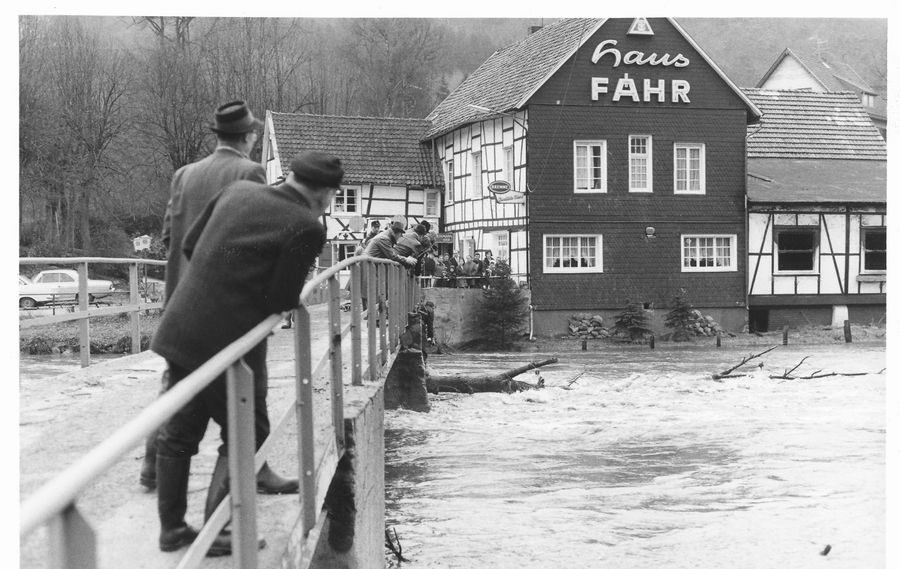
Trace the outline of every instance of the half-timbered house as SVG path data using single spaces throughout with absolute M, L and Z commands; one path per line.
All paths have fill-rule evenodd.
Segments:
M 433 123 L 425 136 L 433 142 L 445 176 L 444 229 L 464 251 L 490 248 L 496 257 L 508 256 L 514 274 L 530 283 L 535 333 L 559 333 L 572 313 L 587 311 L 615 315 L 630 301 L 650 307 L 664 307 L 683 287 L 693 303 L 729 327 L 741 327 L 746 319 L 745 139 L 747 125 L 759 119 L 758 108 L 739 90 L 674 20 L 665 18 L 563 19 L 492 55 L 426 117 Z
M 884 318 L 886 297 L 886 145 L 855 93 L 747 89 L 743 91 L 763 112 L 761 123 L 748 128 L 748 285 L 751 328 L 759 330 L 776 329 L 785 325 L 840 324 L 846 319 L 867 324 Z
M 291 159 L 303 150 L 319 150 L 331 153 L 341 158 L 345 171 L 342 187 L 323 218 L 329 241 L 319 259 L 320 267 L 327 267 L 340 261 L 350 254 L 376 220 L 383 229 L 389 220 L 400 215 L 411 225 L 427 219 L 435 231 L 439 231 L 441 200 L 441 182 L 431 146 L 420 142 L 430 125 L 428 121 L 421 119 L 335 116 L 282 113 L 267 111 L 262 153 L 269 183 L 274 183 L 288 172 Z

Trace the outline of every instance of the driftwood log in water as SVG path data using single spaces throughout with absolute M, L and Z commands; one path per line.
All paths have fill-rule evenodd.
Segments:
M 559 362 L 555 357 L 543 361 L 535 362 L 498 374 L 489 374 L 477 376 L 461 374 L 441 375 L 426 375 L 426 387 L 429 393 L 437 393 L 441 391 L 467 393 L 492 392 L 514 392 L 538 388 L 542 386 L 515 380 L 512 378 L 529 370 Z

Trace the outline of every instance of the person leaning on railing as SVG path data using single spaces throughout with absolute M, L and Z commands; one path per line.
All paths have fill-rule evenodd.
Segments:
M 394 246 L 403 234 L 404 230 L 403 224 L 395 221 L 390 224 L 390 226 L 371 239 L 365 249 L 363 254 L 370 257 L 377 258 L 389 259 L 411 268 L 416 266 L 416 259 L 411 256 L 404 256 L 399 254 L 394 250 Z M 368 290 L 366 271 L 361 271 L 361 296 L 363 309 L 366 310 L 368 306 L 367 290 Z
M 416 263 L 413 268 L 413 273 L 417 276 L 422 275 L 422 260 L 426 253 L 431 249 L 432 243 L 432 239 L 428 233 L 428 228 L 425 224 L 421 223 L 415 226 L 412 230 L 408 231 L 398 238 L 397 242 L 393 247 L 394 251 L 399 255 L 403 257 L 411 257 L 415 259 Z
M 214 113 L 214 121 L 210 128 L 217 136 L 217 146 L 214 152 L 202 160 L 182 167 L 173 176 L 169 200 L 163 222 L 162 239 L 168 250 L 166 269 L 165 298 L 170 298 L 186 272 L 189 262 L 182 250 L 183 239 L 210 199 L 226 186 L 238 180 L 247 180 L 262 183 L 266 181 L 264 167 L 249 158 L 249 153 L 254 146 L 263 123 L 254 117 L 244 101 L 233 101 L 220 106 Z M 257 488 L 263 494 L 298 493 L 299 484 L 297 478 L 282 478 L 264 463 L 257 477 Z M 152 433 L 146 440 L 144 457 L 139 478 L 141 484 L 150 490 L 156 489 L 156 445 L 157 433 Z M 270 426 L 266 407 L 258 405 L 255 410 L 258 440 L 266 440 Z M 256 373 L 265 368 L 265 351 L 248 355 L 247 363 Z M 164 372 L 160 391 L 165 392 L 170 385 Z
M 305 279 L 325 241 L 326 232 L 319 220 L 336 193 L 344 173 L 339 158 L 319 152 L 304 152 L 293 160 L 286 181 L 277 187 L 242 180 L 226 187 L 209 202 L 184 239 L 183 250 L 191 264 L 171 296 L 150 347 L 166 359 L 173 386 L 270 315 L 296 308 Z M 157 444 L 157 488 L 160 525 L 159 548 L 171 552 L 193 542 L 198 532 L 184 522 L 191 457 L 196 454 L 211 417 L 221 428 L 223 440 L 208 492 L 205 516 L 207 520 L 228 492 L 227 401 L 225 375 L 216 379 L 161 426 Z M 266 405 L 267 373 L 264 363 L 261 370 L 253 369 L 255 405 Z M 231 554 L 231 535 L 223 530 L 207 554 L 212 556 Z M 254 352 L 266 353 L 265 339 L 244 357 L 248 360 Z

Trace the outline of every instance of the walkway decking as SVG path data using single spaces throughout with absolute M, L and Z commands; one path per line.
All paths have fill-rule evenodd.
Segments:
M 31 390 L 28 385 L 20 385 L 20 498 L 25 498 L 119 428 L 156 398 L 165 361 L 150 351 L 42 380 L 51 383 L 54 389 Z M 174 569 L 183 554 L 159 552 L 155 492 L 148 492 L 137 482 L 144 451 L 142 446 L 135 449 L 84 493 L 77 503 L 97 534 L 98 565 L 105 569 Z M 292 404 L 294 391 L 293 330 L 276 329 L 270 338 L 268 351 L 269 379 L 268 409 L 273 429 L 286 413 L 289 417 L 286 435 L 278 436 L 268 462 L 282 475 L 297 476 L 296 423 Z M 269 545 L 260 553 L 260 567 L 277 567 L 300 510 L 298 495 L 278 496 L 258 496 L 258 529 Z M 206 491 L 219 446 L 219 429 L 212 421 L 199 453 L 192 462 L 187 522 L 198 527 L 202 524 Z M 316 459 L 332 438 L 330 395 L 327 376 L 315 380 Z M 21 569 L 46 567 L 46 531 L 42 528 L 21 541 Z M 356 387 L 350 385 L 349 336 L 343 341 L 345 410 L 356 405 L 364 405 L 382 382 Z M 311 306 L 313 366 L 328 348 L 328 322 L 326 305 Z M 206 560 L 204 567 L 220 568 L 232 567 L 231 557 Z M 327 489 L 327 479 L 317 488 L 320 495 Z M 350 321 L 348 313 L 341 314 L 344 326 Z M 52 391 L 52 396 L 35 397 Z

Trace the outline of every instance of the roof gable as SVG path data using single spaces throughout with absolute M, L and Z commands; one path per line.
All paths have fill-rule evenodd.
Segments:
M 856 71 L 853 67 L 846 63 L 829 61 L 819 55 L 807 53 L 793 48 L 786 48 L 780 55 L 756 85 L 757 88 L 764 88 L 767 82 L 784 63 L 785 59 L 792 58 L 818 83 L 827 91 L 843 91 L 848 90 L 848 85 L 852 86 L 851 90 L 856 90 L 876 94 L 873 89 Z
M 789 158 L 851 160 L 887 160 L 886 144 L 854 93 L 846 92 L 823 92 L 749 89 L 743 91 L 762 111 L 762 116 L 758 125 L 748 127 L 747 153 L 749 158 Z
M 472 104 L 503 112 L 516 109 L 523 98 L 538 86 L 573 54 L 578 47 L 595 32 L 605 20 L 582 18 L 561 20 L 540 29 L 517 43 L 497 51 L 486 60 L 426 117 L 434 124 L 425 135 L 430 138 L 440 135 L 457 127 L 484 118 L 484 111 L 472 108 Z
M 511 46 L 497 51 L 467 78 L 426 117 L 434 123 L 425 136 L 432 138 L 469 123 L 485 118 L 485 111 L 473 108 L 474 105 L 502 112 L 506 112 L 523 108 L 540 88 L 546 84 L 578 51 L 590 39 L 611 20 L 607 19 L 564 19 L 547 26 Z M 693 48 L 726 85 L 747 107 L 751 122 L 760 114 L 755 106 L 702 50 L 675 20 L 668 18 L 668 22 Z M 628 18 L 625 23 L 631 23 L 634 19 Z
M 292 158 L 300 151 L 314 149 L 334 154 L 341 159 L 345 172 L 344 183 L 373 183 L 398 186 L 415 185 L 435 187 L 436 168 L 430 146 L 420 141 L 431 123 L 424 119 L 361 117 L 281 113 L 267 111 L 267 120 L 271 125 L 282 172 L 287 172 Z

